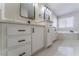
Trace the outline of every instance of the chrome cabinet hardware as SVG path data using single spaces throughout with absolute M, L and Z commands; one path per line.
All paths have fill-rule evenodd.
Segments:
M 32 33 L 34 33 L 34 28 L 32 28 Z
M 50 32 L 49 28 L 48 31 L 49 32 Z
M 20 40 L 17 42 L 24 42 L 26 40 Z
M 23 32 L 27 30 L 18 30 L 19 32 Z

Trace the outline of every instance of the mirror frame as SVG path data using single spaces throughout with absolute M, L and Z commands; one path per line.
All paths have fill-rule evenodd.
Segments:
M 24 18 L 30 19 L 34 20 L 35 18 L 35 5 L 34 8 L 34 18 L 31 18 L 24 16 L 21 15 L 21 6 L 22 8 L 21 4 L 23 3 L 20 3 L 20 16 Z

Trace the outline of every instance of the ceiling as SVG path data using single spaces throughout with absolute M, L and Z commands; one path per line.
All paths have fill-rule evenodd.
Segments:
M 66 14 L 74 12 L 79 11 L 79 3 L 46 3 L 45 5 L 51 9 L 53 11 L 54 11 L 57 16 L 59 16 L 66 15 Z

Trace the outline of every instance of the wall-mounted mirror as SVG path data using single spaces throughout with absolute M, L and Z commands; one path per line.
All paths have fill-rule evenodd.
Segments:
M 50 21 L 51 12 L 50 9 L 46 8 L 44 12 L 44 19 L 48 21 Z
M 21 3 L 20 6 L 20 16 L 23 17 L 31 19 L 35 19 L 35 7 L 33 3 Z

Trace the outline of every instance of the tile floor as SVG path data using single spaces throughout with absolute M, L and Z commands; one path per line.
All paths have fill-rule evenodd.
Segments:
M 79 56 L 79 40 L 69 39 L 65 40 L 58 40 L 50 47 L 41 51 L 34 55 L 37 56 Z

